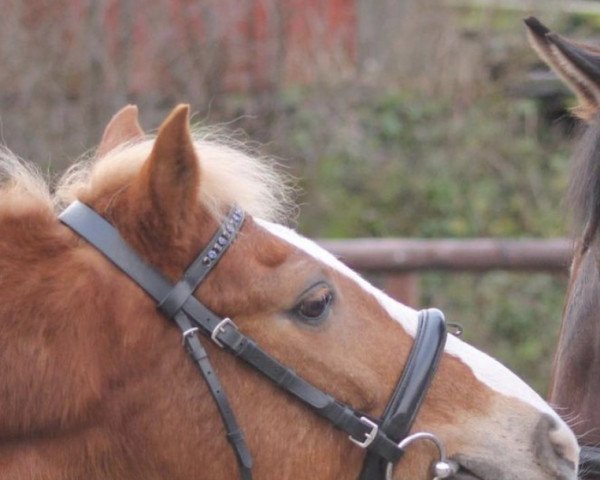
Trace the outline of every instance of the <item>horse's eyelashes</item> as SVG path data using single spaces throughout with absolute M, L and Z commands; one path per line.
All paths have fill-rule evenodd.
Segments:
M 334 298 L 333 292 L 328 285 L 322 283 L 313 287 L 307 292 L 293 309 L 293 312 L 297 318 L 306 323 L 314 325 L 320 323 L 327 318 L 328 313 Z
M 309 299 L 302 302 L 299 306 L 298 310 L 301 315 L 307 318 L 316 318 L 320 317 L 328 306 L 332 298 L 330 291 L 314 299 Z

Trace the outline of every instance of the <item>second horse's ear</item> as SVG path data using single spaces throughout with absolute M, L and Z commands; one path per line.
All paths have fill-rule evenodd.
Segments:
M 129 142 L 142 139 L 145 135 L 138 121 L 138 108 L 133 105 L 127 105 L 116 113 L 112 118 L 106 127 L 99 145 L 97 148 L 96 155 L 99 158 L 103 156 L 120 145 Z
M 530 17 L 525 20 L 529 42 L 540 57 L 557 73 L 576 95 L 578 99 L 578 104 L 574 110 L 574 114 L 585 121 L 591 121 L 600 109 L 600 48 L 571 41 L 551 31 L 534 17 Z

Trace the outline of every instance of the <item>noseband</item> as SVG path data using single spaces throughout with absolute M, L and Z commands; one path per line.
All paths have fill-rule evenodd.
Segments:
M 58 218 L 97 249 L 155 300 L 160 311 L 166 316 L 175 321 L 181 330 L 187 350 L 199 368 L 217 405 L 239 465 L 241 477 L 245 480 L 251 480 L 252 458 L 229 402 L 200 341 L 200 334 L 209 337 L 221 348 L 245 361 L 316 413 L 330 421 L 335 427 L 348 433 L 351 441 L 368 452 L 358 480 L 391 480 L 393 468 L 403 455 L 406 447 L 416 441 L 425 440 L 433 442 L 439 450 L 439 460 L 434 467 L 434 478 L 446 478 L 456 473 L 455 465 L 446 459 L 444 448 L 440 441 L 431 433 L 409 433 L 435 372 L 444 348 L 447 332 L 443 314 L 435 309 L 420 311 L 414 343 L 403 371 L 381 418 L 374 418 L 339 401 L 314 386 L 265 352 L 252 340 L 239 331 L 233 320 L 216 315 L 194 297 L 193 293 L 232 243 L 244 223 L 244 212 L 235 206 L 214 235 L 208 245 L 198 256 L 175 285 L 141 258 L 125 241 L 111 224 L 84 203 L 75 201 Z

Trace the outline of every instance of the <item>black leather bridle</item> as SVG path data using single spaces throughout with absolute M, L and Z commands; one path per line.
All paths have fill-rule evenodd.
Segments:
M 111 224 L 85 204 L 75 201 L 58 216 L 60 220 L 96 248 L 156 301 L 161 312 L 175 321 L 181 330 L 187 350 L 199 368 L 217 405 L 227 431 L 227 437 L 237 457 L 241 475 L 244 480 L 251 480 L 252 457 L 224 391 L 209 361 L 206 351 L 200 342 L 199 333 L 210 337 L 217 345 L 245 361 L 318 414 L 331 422 L 335 427 L 348 433 L 350 440 L 368 451 L 358 480 L 391 479 L 393 466 L 400 460 L 407 445 L 416 440 L 429 440 L 435 442 L 441 456 L 435 467 L 435 478 L 445 478 L 456 472 L 453 464 L 445 458 L 443 446 L 434 435 L 427 433 L 408 435 L 437 368 L 445 343 L 447 331 L 443 315 L 438 309 L 420 311 L 415 340 L 402 374 L 381 418 L 377 419 L 358 411 L 323 392 L 272 357 L 239 330 L 231 319 L 218 316 L 194 297 L 193 293 L 232 243 L 244 223 L 244 211 L 234 206 L 207 246 L 187 269 L 181 280 L 174 285 L 159 272 L 143 260 L 125 241 Z

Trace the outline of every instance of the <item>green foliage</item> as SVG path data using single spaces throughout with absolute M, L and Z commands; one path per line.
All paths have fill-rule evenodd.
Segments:
M 484 274 L 453 274 L 427 273 L 422 276 L 423 305 L 434 305 L 444 309 L 447 318 L 460 323 L 465 327 L 464 339 L 490 354 L 518 373 L 541 394 L 545 395 L 560 323 L 563 299 L 568 277 L 537 274 L 496 272 Z
M 325 103 L 320 96 L 306 92 L 289 100 L 293 114 L 286 118 L 286 130 L 291 132 L 286 147 L 299 161 L 296 173 L 304 182 L 305 195 L 302 199 L 301 230 L 312 237 L 472 237 L 489 236 L 512 237 L 526 236 L 549 237 L 565 235 L 565 221 L 560 208 L 568 174 L 568 153 L 571 147 L 557 125 L 545 126 L 538 116 L 538 106 L 534 100 L 510 97 L 505 91 L 492 90 L 466 107 L 460 108 L 449 98 L 430 98 L 419 91 L 390 91 L 335 92 Z M 422 274 L 422 306 L 437 306 L 445 311 L 450 320 L 465 323 L 465 338 L 517 370 L 544 395 L 559 325 L 566 278 L 546 275 L 495 273 L 481 275 L 432 273 Z
M 319 158 L 306 163 L 300 175 L 306 179 L 307 194 L 303 211 L 303 228 L 309 235 L 333 237 L 368 235 L 380 236 L 393 235 L 432 237 L 513 236 L 552 236 L 564 234 L 563 221 L 559 211 L 560 200 L 566 185 L 568 162 L 563 137 L 557 133 L 559 141 L 547 134 L 541 142 L 536 131 L 526 131 L 524 117 L 535 114 L 535 107 L 530 100 L 485 98 L 460 113 L 443 99 L 429 99 L 396 92 L 354 107 L 352 137 L 348 138 L 346 129 L 330 128 L 324 142 L 326 149 Z M 312 117 L 301 111 L 294 122 L 290 148 L 299 156 L 306 158 L 315 153 L 309 139 L 323 136 L 322 126 L 327 119 L 318 119 L 319 111 L 311 110 L 310 101 L 305 103 Z
M 544 65 L 528 47 L 520 9 L 472 7 L 441 9 L 438 2 L 424 2 L 404 15 L 394 32 L 393 42 L 388 42 L 393 65 L 377 64 L 377 55 L 364 64 L 383 68 L 371 76 L 367 67 L 347 82 L 298 87 L 277 94 L 278 114 L 268 136 L 280 156 L 293 160 L 291 167 L 302 186 L 300 229 L 310 237 L 346 238 L 359 237 L 566 237 L 568 221 L 561 208 L 569 174 L 569 157 L 573 147 L 566 123 L 555 119 L 560 113 L 560 90 L 541 92 L 527 72 Z M 561 318 L 567 276 L 519 273 L 454 274 L 421 271 L 421 298 L 418 307 L 435 306 L 444 310 L 449 320 L 465 324 L 465 339 L 510 366 L 545 395 Z M 562 14 L 559 10 L 546 9 L 537 16 L 554 30 L 578 39 L 590 38 L 597 29 L 599 15 Z M 563 99 L 564 107 L 573 107 L 573 99 Z

